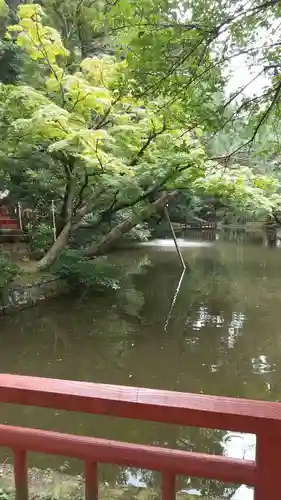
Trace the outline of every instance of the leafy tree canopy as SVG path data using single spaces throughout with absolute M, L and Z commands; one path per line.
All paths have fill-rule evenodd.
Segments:
M 126 18 L 128 27 L 124 32 L 122 55 L 119 35 L 117 55 L 88 55 L 85 59 L 74 53 L 77 40 L 65 45 L 67 35 L 62 29 L 62 35 L 53 27 L 45 24 L 45 12 L 40 4 L 25 4 L 18 6 L 17 23 L 8 27 L 6 38 L 25 54 L 26 60 L 17 85 L 1 83 L 0 90 L 1 177 L 5 188 L 32 201 L 33 205 L 48 203 L 53 198 L 59 208 L 57 233 L 58 238 L 38 265 L 43 267 L 51 264 L 81 227 L 91 226 L 92 242 L 88 242 L 85 254 L 91 256 L 106 252 L 119 238 L 161 208 L 181 190 L 187 190 L 193 197 L 210 193 L 226 200 L 230 204 L 251 211 L 270 212 L 279 201 L 279 180 L 236 162 L 224 165 L 211 155 L 205 147 L 207 127 L 195 126 L 194 121 L 204 112 L 208 120 L 208 102 L 202 102 L 202 92 L 208 87 L 214 101 L 221 99 L 214 88 L 223 82 L 221 72 L 213 72 L 214 79 L 202 79 L 194 91 L 186 91 L 185 100 L 172 98 L 176 84 L 180 90 L 190 77 L 191 67 L 183 69 L 179 74 L 173 69 L 161 90 L 158 94 L 144 92 L 136 66 L 146 52 L 141 39 L 155 26 L 160 26 L 151 40 L 161 42 L 164 33 L 173 34 L 181 22 L 167 3 L 146 1 L 137 16 L 137 5 L 119 1 L 110 6 L 102 3 L 102 9 L 94 8 L 87 26 L 96 30 L 101 21 L 101 13 L 107 13 L 105 26 L 108 34 L 122 29 Z M 188 24 L 179 36 L 186 37 L 193 46 L 200 30 Z M 155 66 L 150 61 L 153 80 L 162 66 L 161 55 L 155 58 Z M 209 45 L 201 62 L 201 67 L 212 62 L 213 57 Z M 143 22 L 145 13 L 149 15 L 142 36 L 136 34 Z M 75 12 L 86 20 L 85 2 L 83 9 Z M 73 5 L 69 4 L 66 16 L 73 16 Z M 194 48 L 194 69 L 198 67 L 197 52 Z M 146 49 L 152 51 L 151 44 L 147 38 Z M 184 38 L 177 38 L 178 48 Z M 147 68 L 144 59 L 140 70 Z M 149 82 L 145 76 L 143 86 Z

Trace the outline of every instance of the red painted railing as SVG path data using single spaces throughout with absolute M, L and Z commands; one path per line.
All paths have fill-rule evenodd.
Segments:
M 276 500 L 281 498 L 281 487 L 279 475 L 281 468 L 281 404 L 201 395 L 136 388 L 1 374 L 0 379 L 0 402 L 82 412 L 174 424 L 251 433 L 256 434 L 257 438 L 256 461 L 250 461 L 163 448 L 133 444 L 32 429 L 0 425 L 0 446 L 12 448 L 14 455 L 14 470 L 17 500 L 28 500 L 27 452 L 31 451 L 79 458 L 85 462 L 85 496 L 87 500 L 98 500 L 98 463 L 110 463 L 160 471 L 162 475 L 162 500 L 171 500 L 175 498 L 175 475 L 182 475 L 214 479 L 228 482 L 251 485 L 255 488 L 255 500 Z

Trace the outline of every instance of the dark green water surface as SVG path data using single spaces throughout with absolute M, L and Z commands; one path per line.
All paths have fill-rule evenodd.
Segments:
M 175 390 L 209 394 L 280 401 L 281 394 L 281 249 L 265 247 L 261 243 L 189 240 L 181 242 L 183 254 L 188 266 L 177 296 L 175 295 L 181 275 L 181 267 L 171 241 L 160 241 L 114 255 L 112 259 L 124 266 L 136 266 L 143 262 L 142 272 L 134 277 L 133 284 L 117 295 L 97 295 L 77 294 L 63 297 L 28 310 L 0 319 L 0 360 L 2 372 Z M 249 458 L 254 457 L 254 437 L 219 431 L 202 430 L 47 410 L 2 405 L 0 421 L 7 423 L 135 442 Z M 205 485 L 214 496 L 243 500 L 252 498 L 250 490 L 235 487 L 231 490 L 217 483 L 210 484 L 196 480 L 182 480 L 180 487 L 189 491 L 203 493 Z M 112 483 L 127 480 L 139 484 L 158 481 L 154 475 L 137 471 L 120 471 L 111 466 L 101 469 L 102 479 Z M 63 461 L 50 457 L 32 456 L 30 461 L 39 467 L 58 467 Z M 79 463 L 70 462 L 70 471 L 74 473 L 81 470 Z

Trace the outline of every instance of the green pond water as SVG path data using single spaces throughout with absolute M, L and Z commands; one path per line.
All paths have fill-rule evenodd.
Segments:
M 227 241 L 221 237 L 208 241 L 189 236 L 180 242 L 184 258 L 188 266 L 179 286 L 182 270 L 171 240 L 160 240 L 115 254 L 110 258 L 126 268 L 142 268 L 129 285 L 119 293 L 105 295 L 80 293 L 69 295 L 27 310 L 0 319 L 0 355 L 1 371 L 5 372 L 116 384 L 277 401 L 281 399 L 281 249 L 265 246 L 262 240 Z M 228 432 L 198 429 L 39 409 L 1 405 L 0 422 L 134 442 L 247 458 L 253 458 L 255 451 L 255 437 L 250 435 L 239 435 Z M 178 488 L 202 496 L 206 490 L 211 498 L 231 498 L 235 500 L 252 499 L 252 491 L 245 487 L 231 486 L 197 479 L 179 478 Z M 101 470 L 101 480 L 113 484 L 117 481 L 139 485 L 158 484 L 158 475 L 145 471 L 120 469 L 105 465 Z M 38 455 L 31 455 L 30 463 L 40 468 L 65 466 L 70 473 L 81 472 L 83 466 L 79 462 Z M 2 450 L 0 460 L 9 459 L 6 450 Z

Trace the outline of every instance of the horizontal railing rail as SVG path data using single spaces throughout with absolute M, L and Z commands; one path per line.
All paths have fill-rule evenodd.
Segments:
M 189 426 L 254 433 L 257 437 L 256 461 L 250 461 L 164 448 L 134 444 L 33 429 L 0 425 L 0 446 L 8 447 L 14 451 L 14 469 L 17 500 L 28 500 L 27 452 L 32 451 L 78 458 L 85 462 L 85 495 L 87 500 L 98 499 L 98 463 L 109 463 L 161 471 L 163 476 L 162 495 L 163 500 L 171 500 L 175 498 L 175 479 L 177 475 L 193 476 L 255 486 L 255 500 L 274 500 L 281 497 L 281 489 L 278 476 L 281 465 L 281 404 L 275 403 L 147 389 L 11 375 L 1 374 L 0 379 L 0 402 L 82 412 Z

